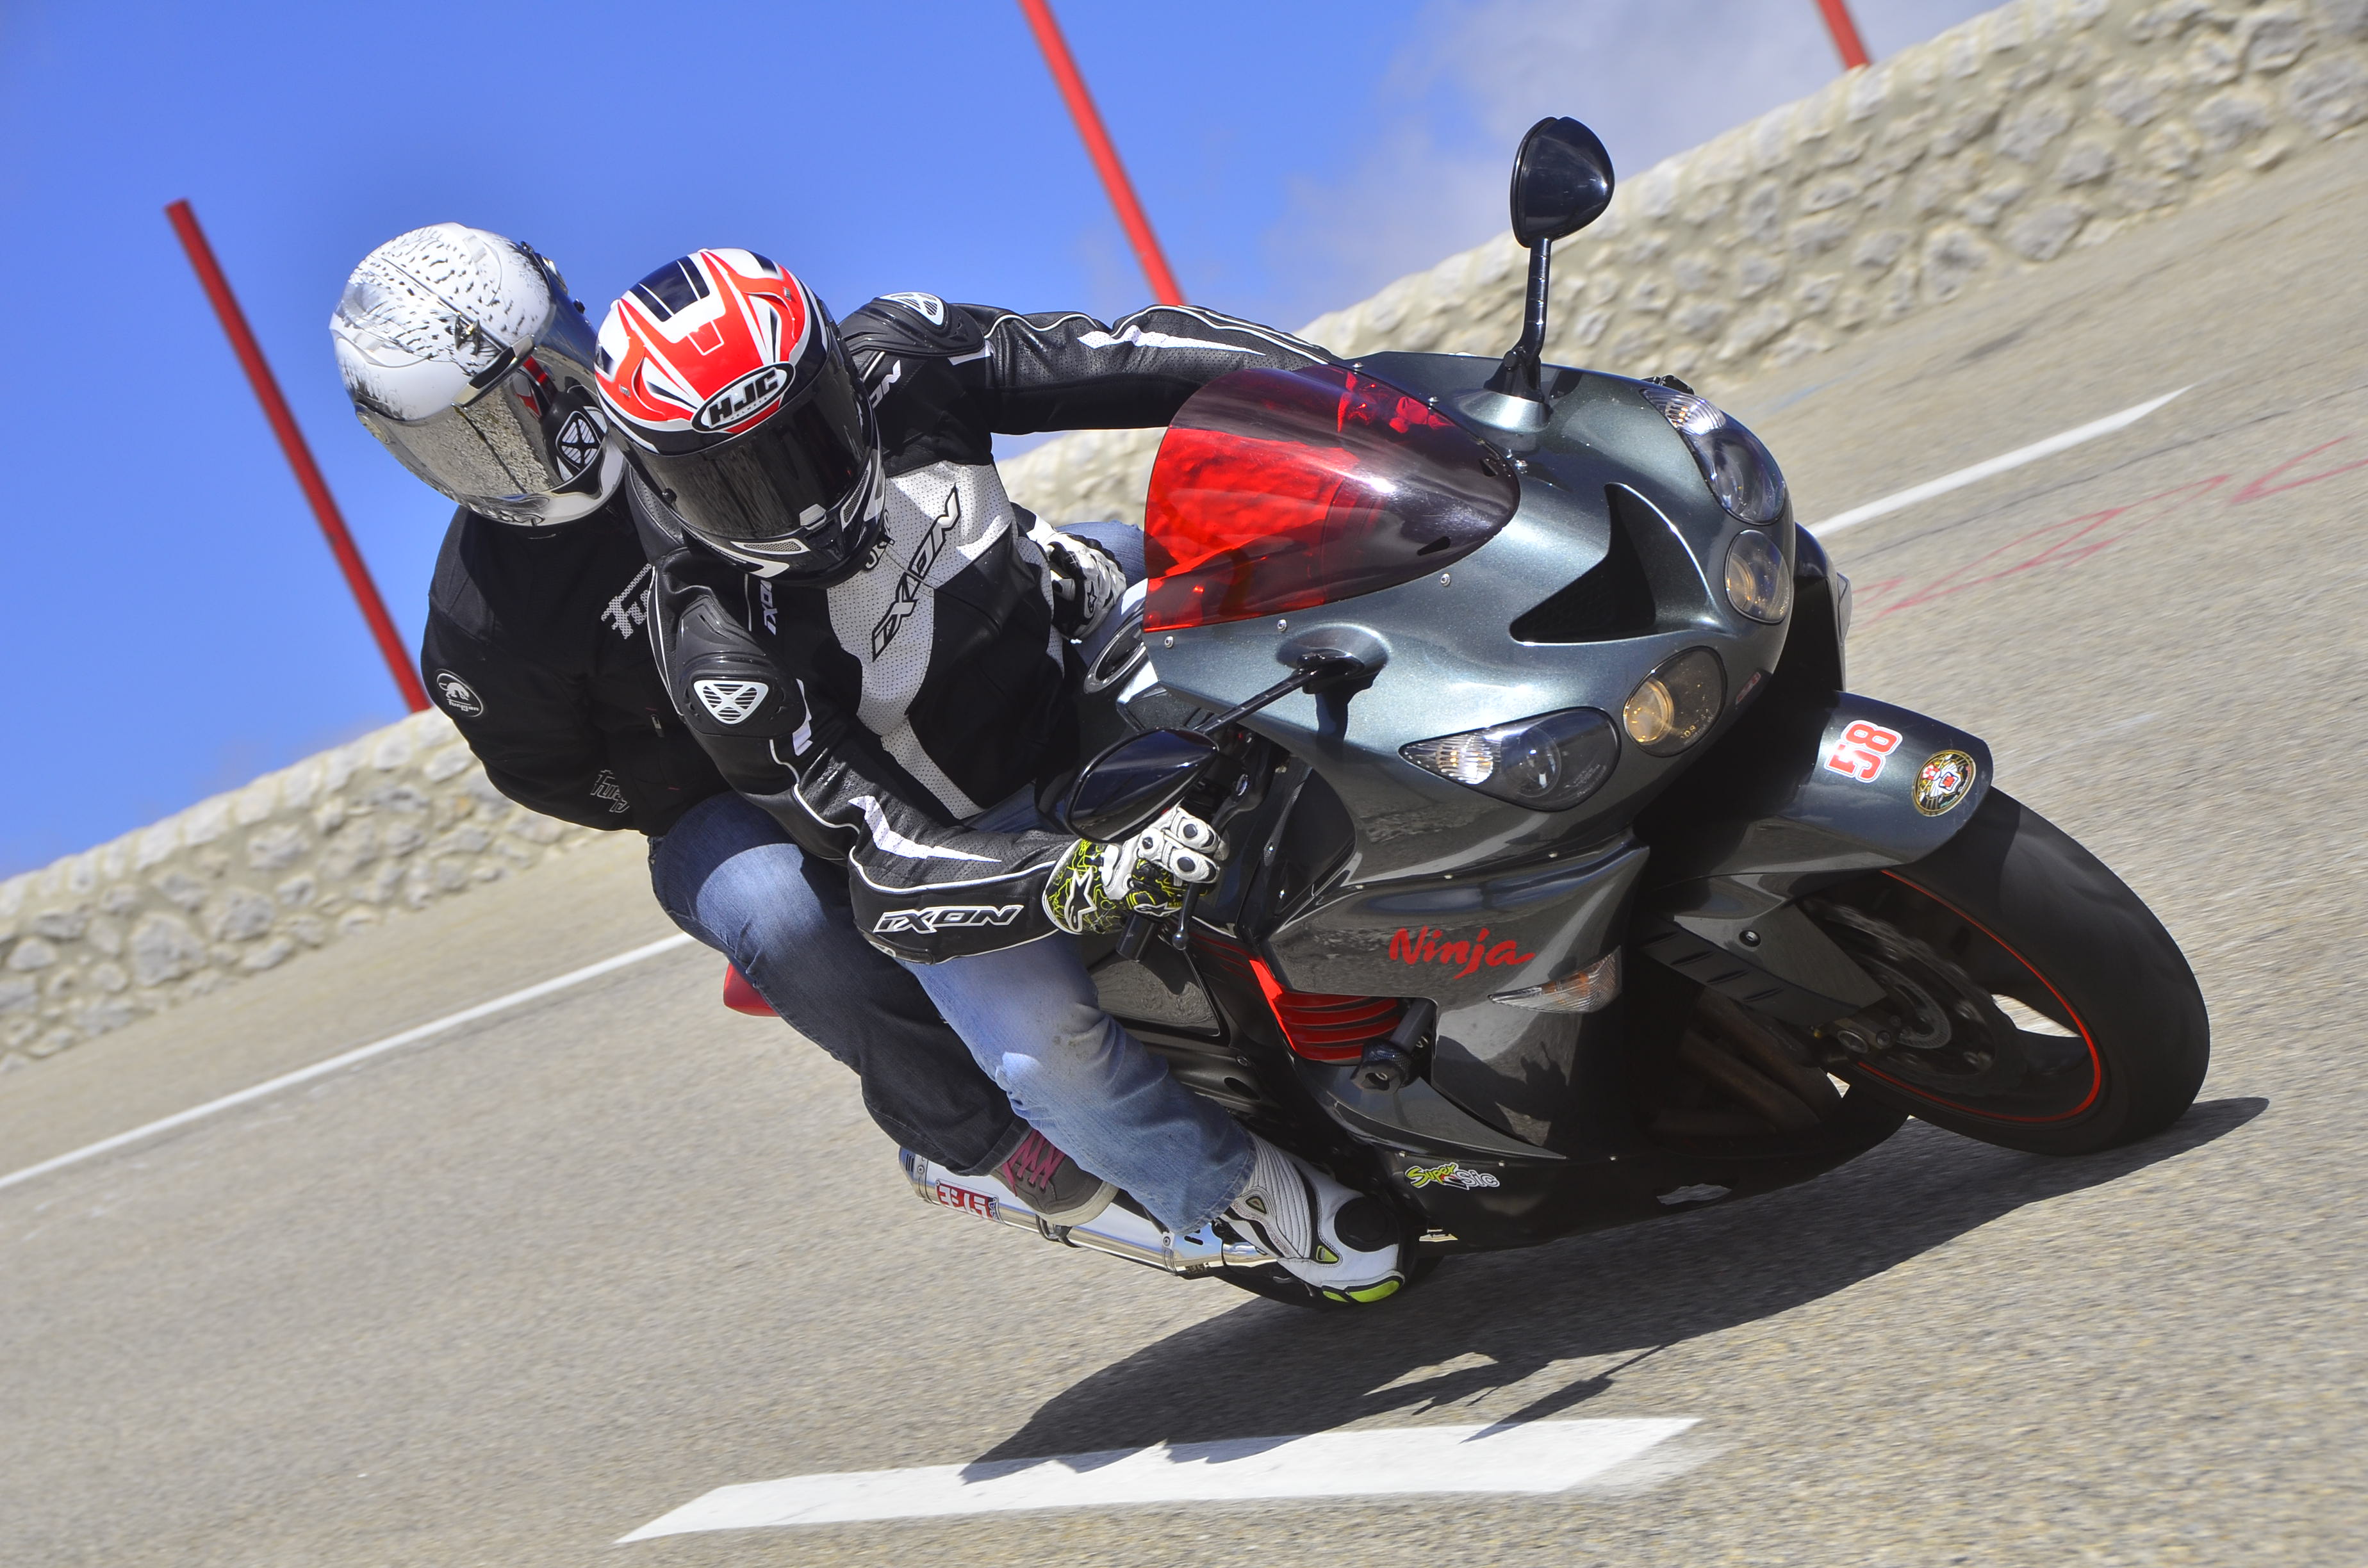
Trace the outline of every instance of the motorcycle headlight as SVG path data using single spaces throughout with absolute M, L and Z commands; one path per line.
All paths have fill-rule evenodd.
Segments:
M 1622 722 L 1631 738 L 1650 756 L 1669 756 L 1684 750 L 1707 731 L 1721 710 L 1725 698 L 1723 671 L 1715 654 L 1706 648 L 1687 650 L 1663 664 L 1634 690 L 1623 708 Z
M 1748 525 L 1762 525 L 1775 521 L 1783 512 L 1787 497 L 1786 483 L 1772 456 L 1756 436 L 1710 402 L 1691 393 L 1648 381 L 1640 390 L 1686 441 L 1712 492 L 1728 513 Z
M 1755 620 L 1770 623 L 1781 622 L 1792 608 L 1793 580 L 1785 570 L 1782 549 L 1768 533 L 1748 528 L 1736 536 L 1727 551 L 1725 571 L 1726 598 L 1736 611 Z
M 1538 812 L 1567 810 L 1596 791 L 1610 776 L 1618 759 L 1619 741 L 1609 718 L 1591 709 L 1574 709 L 1488 728 L 1412 743 L 1400 748 L 1401 756 L 1415 766 L 1496 798 Z

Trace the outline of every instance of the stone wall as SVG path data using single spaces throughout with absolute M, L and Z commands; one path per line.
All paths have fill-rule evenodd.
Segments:
M 1606 219 L 1557 251 L 1551 358 L 1643 373 L 1675 372 L 1714 390 L 1772 365 L 1786 365 L 2186 203 L 2368 120 L 2368 0 L 2021 0 L 1624 181 Z M 447 720 L 431 710 L 104 846 L 0 884 L 0 1071 L 17 1066 L 535 862 L 596 835 L 512 805 L 493 790 Z M 1462 254 L 1309 325 L 1306 335 L 1344 354 L 1396 348 L 1498 353 L 1517 334 L 1522 255 L 1505 240 Z M 1052 518 L 1138 518 L 1156 432 L 1065 437 L 1006 465 L 1013 494 Z
M 430 710 L 111 842 L 0 883 L 0 1072 L 18 1066 L 378 924 L 385 916 L 461 892 L 598 835 L 516 806 L 495 790 L 445 715 Z
M 1607 217 L 1555 250 L 1549 358 L 1634 374 L 1676 373 L 1711 392 L 1810 357 L 1996 278 L 2037 267 L 2270 168 L 2368 120 L 2368 0 L 2020 0 L 1620 182 Z M 1345 356 L 1395 349 L 1500 354 L 1518 335 L 1524 254 L 1506 237 L 1461 254 L 1307 325 L 1304 335 Z M 1086 433 L 1048 443 L 1004 466 L 1013 496 L 1055 521 L 1121 516 L 1138 522 L 1158 432 Z

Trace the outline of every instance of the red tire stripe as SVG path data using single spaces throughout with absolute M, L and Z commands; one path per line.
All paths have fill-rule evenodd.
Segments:
M 1851 1065 L 1902 1091 L 1956 1112 L 1990 1120 L 2034 1125 L 2066 1121 L 2083 1115 L 2093 1107 L 2101 1091 L 2103 1076 L 2101 1055 L 2084 1019 L 2040 970 L 1981 922 L 1938 894 L 1888 869 L 1882 873 L 1935 903 L 1982 933 L 2041 983 L 2069 1017 L 2089 1053 L 2092 1071 L 2090 1090 L 2080 1105 L 2060 1115 L 2042 1117 L 2007 1116 L 1959 1105 L 1928 1090 L 1900 1081 L 1860 1062 Z

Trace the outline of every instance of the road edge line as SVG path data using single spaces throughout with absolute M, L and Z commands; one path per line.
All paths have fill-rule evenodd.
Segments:
M 1822 540 L 1831 534 L 2126 428 L 2192 389 L 2195 382 L 2165 395 L 2020 449 L 1876 500 L 1805 528 L 1810 534 Z
M 436 1036 L 694 942 L 688 934 L 677 934 L 347 1051 L 0 1176 L 0 1190 L 105 1153 L 339 1070 L 381 1053 Z

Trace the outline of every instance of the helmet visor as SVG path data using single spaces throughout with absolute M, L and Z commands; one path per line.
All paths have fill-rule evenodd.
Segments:
M 479 380 L 484 389 L 472 400 L 415 420 L 403 420 L 361 403 L 355 408 L 359 420 L 410 471 L 440 492 L 475 511 L 513 521 L 540 521 L 554 495 L 601 489 L 606 424 L 597 405 L 591 360 L 594 350 L 590 331 L 572 309 L 562 303 L 530 347 L 507 357 Z
M 745 435 L 697 452 L 645 459 L 669 492 L 672 508 L 693 531 L 719 542 L 776 546 L 846 520 L 837 515 L 861 486 L 874 447 L 871 412 L 844 367 L 834 358 L 816 380 L 808 394 Z

